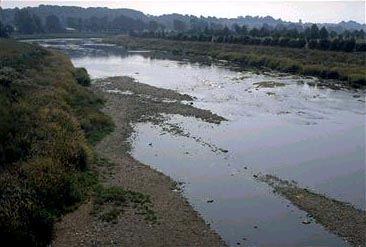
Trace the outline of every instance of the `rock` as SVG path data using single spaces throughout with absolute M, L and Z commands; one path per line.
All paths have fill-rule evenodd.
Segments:
M 213 203 L 215 201 L 213 200 L 207 200 L 207 203 Z
M 302 224 L 310 224 L 312 222 L 308 220 L 304 220 L 303 219 Z
M 150 143 L 147 145 L 151 146 L 154 144 Z
M 258 175 L 253 175 L 254 178 L 258 178 Z

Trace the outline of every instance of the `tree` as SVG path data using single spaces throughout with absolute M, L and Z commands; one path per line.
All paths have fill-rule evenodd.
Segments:
M 308 44 L 308 48 L 310 49 L 314 49 L 318 47 L 318 43 L 316 39 L 313 39 L 309 41 Z
M 356 43 L 355 49 L 356 51 L 361 52 L 365 52 L 366 50 L 366 43 L 358 43 L 357 45 Z
M 228 27 L 226 25 L 225 27 L 221 32 L 222 35 L 224 36 L 228 36 L 230 33 L 230 31 Z
M 8 36 L 8 35 L 5 30 L 5 25 L 4 27 L 1 21 L 0 22 L 0 39 L 2 37 L 3 38 L 7 38 Z
M 177 19 L 174 19 L 173 22 L 173 26 L 174 30 L 180 32 L 184 32 L 186 30 L 186 26 L 184 22 Z
M 331 42 L 327 39 L 321 39 L 319 42 L 319 49 L 324 50 L 328 50 L 330 48 L 331 44 Z
M 35 15 L 32 16 L 27 9 L 21 9 L 16 12 L 14 18 L 15 25 L 18 31 L 23 34 L 31 34 L 36 33 L 38 28 L 35 20 L 34 19 Z
M 317 25 L 315 24 L 313 24 L 310 29 L 310 39 L 318 39 L 319 37 L 319 29 Z
M 333 40 L 330 45 L 330 50 L 336 51 L 340 50 L 342 45 L 340 40 L 337 38 Z
M 353 39 L 345 40 L 342 47 L 342 50 L 348 52 L 352 52 L 354 50 L 356 43 L 355 39 L 351 38 Z
M 158 22 L 153 20 L 149 22 L 149 27 L 148 25 L 149 31 L 154 32 L 156 32 L 158 30 L 159 26 Z
M 85 25 L 87 30 L 93 32 L 102 31 L 101 28 L 102 30 L 101 25 L 102 27 L 101 22 L 99 18 L 95 16 L 92 16 L 86 20 L 86 25 Z
M 270 36 L 270 26 L 267 24 L 265 22 L 259 31 L 259 36 L 261 37 L 265 37 Z
M 44 32 L 44 27 L 43 29 L 42 23 L 40 17 L 39 17 L 36 15 L 32 15 L 34 21 L 35 27 L 35 31 L 36 33 L 40 33 Z
M 319 34 L 320 39 L 325 40 L 329 38 L 329 34 L 326 28 L 324 26 L 320 29 Z
M 244 35 L 248 35 L 248 29 L 244 24 L 241 28 L 240 34 Z
M 236 34 L 240 34 L 241 30 L 241 27 L 236 23 L 235 22 L 232 26 L 232 30 L 234 30 Z
M 123 15 L 119 15 L 121 16 L 115 18 L 111 23 L 112 30 L 113 29 L 117 31 L 126 32 L 126 33 L 132 31 L 142 31 L 146 26 L 146 25 L 143 21 L 134 19 Z
M 54 15 L 50 15 L 46 17 L 45 27 L 47 32 L 54 33 L 62 32 L 63 30 L 63 29 L 61 25 L 58 17 Z
M 67 27 L 76 29 L 76 30 L 80 31 L 82 30 L 83 20 L 81 18 L 77 18 L 69 17 L 67 19 Z
M 260 32 L 257 28 L 254 28 L 250 30 L 249 33 L 250 35 L 254 37 L 258 37 Z

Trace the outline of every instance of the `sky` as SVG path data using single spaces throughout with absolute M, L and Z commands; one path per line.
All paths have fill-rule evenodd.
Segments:
M 243 0 L 229 0 L 225 1 L 211 0 L 139 0 L 135 1 L 127 0 L 111 1 L 65 0 L 61 1 L 55 0 L 40 1 L 24 0 L 0 0 L 3 8 L 8 8 L 32 6 L 37 6 L 40 4 L 65 5 L 70 6 L 93 7 L 128 8 L 139 10 L 146 14 L 157 15 L 168 14 L 172 13 L 189 14 L 200 16 L 233 17 L 250 15 L 253 16 L 265 16 L 269 15 L 275 18 L 280 18 L 287 21 L 299 21 L 300 19 L 304 22 L 327 23 L 335 23 L 352 20 L 362 23 L 366 23 L 365 18 L 365 1 L 356 1 L 352 0 L 334 1 L 325 0 L 321 1 L 311 0 L 294 0 L 290 1 L 270 0 L 263 1 Z

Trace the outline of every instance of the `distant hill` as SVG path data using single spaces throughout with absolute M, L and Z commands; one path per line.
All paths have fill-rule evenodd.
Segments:
M 313 23 L 290 22 L 268 16 L 263 17 L 257 16 L 242 16 L 235 18 L 198 17 L 197 16 L 176 14 L 169 14 L 158 16 L 149 15 L 142 12 L 131 9 L 113 9 L 97 7 L 98 8 L 88 8 L 64 6 L 41 5 L 38 7 L 30 7 L 26 8 L 30 13 L 39 16 L 43 23 L 45 20 L 48 15 L 54 15 L 58 17 L 63 27 L 68 27 L 68 18 L 74 18 L 86 20 L 88 19 L 95 18 L 111 21 L 117 17 L 124 16 L 136 20 L 141 21 L 147 25 L 153 21 L 157 23 L 159 27 L 168 30 L 174 30 L 174 21 L 178 20 L 183 23 L 187 29 L 191 29 L 193 25 L 199 26 L 202 30 L 206 27 L 221 28 L 225 27 L 232 28 L 234 24 L 240 25 L 245 25 L 250 29 L 255 27 L 259 28 L 266 24 L 271 27 L 282 26 L 289 28 L 294 28 L 301 30 L 312 25 Z M 317 23 L 319 27 L 325 26 L 330 31 L 334 31 L 338 33 L 348 30 L 362 30 L 366 31 L 366 25 L 358 23 L 354 21 L 343 21 L 337 24 L 325 23 Z M 17 8 L 13 9 L 2 9 L 2 20 L 6 24 L 14 25 L 15 13 L 20 9 Z

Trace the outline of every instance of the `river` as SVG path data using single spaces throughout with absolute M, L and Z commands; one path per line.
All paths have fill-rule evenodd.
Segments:
M 129 51 L 110 45 L 101 43 L 96 39 L 81 40 L 75 39 L 37 40 L 41 45 L 62 50 L 70 55 L 75 66 L 85 67 L 93 78 L 116 76 L 130 76 L 143 83 L 173 90 L 194 96 L 194 107 L 207 109 L 229 120 L 219 125 L 209 124 L 194 118 L 187 118 L 176 115 L 166 115 L 165 127 L 142 122 L 135 125 L 136 134 L 130 139 L 133 143 L 133 157 L 181 182 L 184 195 L 205 220 L 231 245 L 259 246 L 270 245 L 312 246 L 316 245 L 339 246 L 348 246 L 348 244 L 316 223 L 302 224 L 308 214 L 293 206 L 289 201 L 272 192 L 271 188 L 252 178 L 255 173 L 273 174 L 283 179 L 294 180 L 300 185 L 335 199 L 351 203 L 356 207 L 365 210 L 365 92 L 345 89 L 335 90 L 319 86 L 318 79 L 285 74 L 251 71 L 228 66 L 224 61 L 210 65 L 152 57 L 148 51 Z M 177 126 L 183 130 L 184 135 L 175 135 L 165 130 L 170 126 Z

